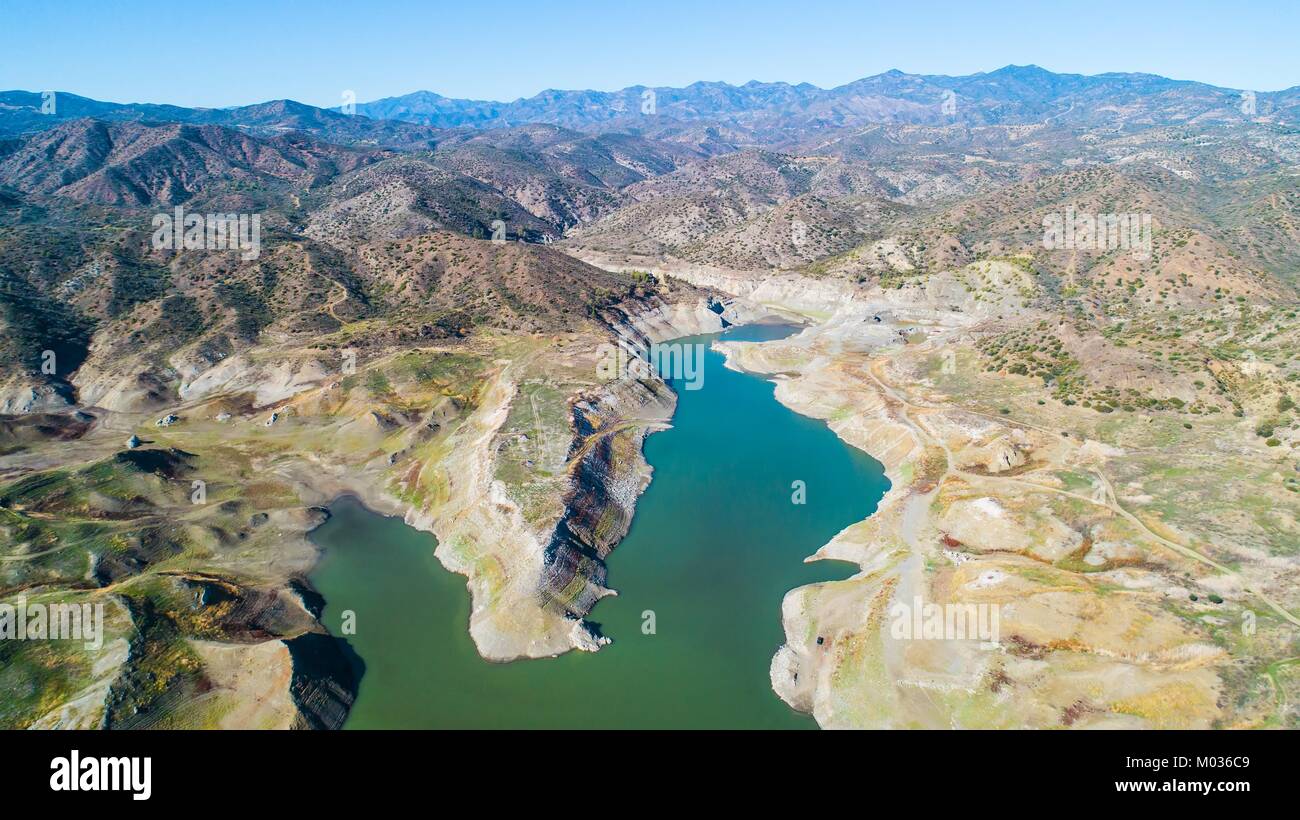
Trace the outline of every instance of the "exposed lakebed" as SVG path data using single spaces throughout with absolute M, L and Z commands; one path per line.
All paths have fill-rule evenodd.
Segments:
M 779 606 L 788 589 L 812 582 L 848 577 L 855 568 L 840 562 L 803 563 L 803 559 L 848 525 L 870 515 L 888 486 L 880 463 L 840 441 L 822 422 L 800 416 L 776 402 L 771 381 L 726 369 L 721 353 L 705 351 L 702 389 L 673 384 L 679 398 L 672 428 L 649 436 L 644 452 L 654 471 L 652 483 L 639 500 L 631 530 L 609 559 L 609 583 L 620 594 L 600 601 L 589 617 L 615 642 L 594 654 L 571 652 L 557 658 L 497 664 L 481 660 L 468 633 L 470 601 L 464 578 L 444 569 L 434 555 L 435 537 L 367 510 L 356 499 L 342 498 L 331 507 L 332 518 L 310 536 L 325 552 L 311 579 L 326 601 L 323 621 L 337 636 L 344 609 L 356 613 L 356 633 L 347 639 L 366 666 L 346 728 L 572 727 L 577 728 L 815 728 L 812 718 L 790 710 L 769 688 L 769 660 L 783 640 Z M 760 341 L 790 334 L 786 326 L 750 325 L 722 334 L 727 340 Z M 709 345 L 718 335 L 681 338 L 674 343 Z M 806 484 L 806 502 L 792 503 L 794 481 Z M 646 612 L 653 612 L 654 634 L 643 632 Z

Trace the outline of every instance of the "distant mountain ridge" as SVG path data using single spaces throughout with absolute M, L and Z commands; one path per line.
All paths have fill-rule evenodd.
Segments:
M 0 91 L 0 135 L 17 135 L 50 130 L 72 120 L 88 118 L 111 122 L 174 123 L 221 126 L 243 130 L 256 136 L 271 137 L 292 131 L 303 131 L 340 144 L 365 144 L 396 148 L 429 148 L 441 137 L 442 130 L 405 122 L 389 122 L 354 116 L 285 99 L 231 108 L 190 108 L 166 105 L 103 102 L 66 92 L 54 92 L 48 104 L 43 94 L 26 91 Z
M 47 130 L 61 122 L 82 117 L 117 121 L 180 122 L 241 128 L 261 136 L 301 129 L 338 142 L 361 142 L 389 147 L 411 147 L 434 143 L 445 129 L 489 129 L 540 123 L 582 130 L 654 130 L 667 121 L 716 123 L 768 137 L 777 129 L 810 129 L 875 124 L 1028 124 L 1051 119 L 1063 124 L 1095 125 L 1102 122 L 1150 124 L 1195 121 L 1204 118 L 1232 121 L 1261 120 L 1300 124 L 1300 86 L 1276 92 L 1252 92 L 1140 73 L 1107 73 L 1089 76 L 1051 72 L 1039 66 L 1012 66 L 965 76 L 909 74 L 895 69 L 829 89 L 801 83 L 751 81 L 742 85 L 701 81 L 682 88 L 634 86 L 613 92 L 549 89 L 531 97 L 508 102 L 450 98 L 427 90 L 357 104 L 354 112 L 321 108 L 285 99 L 229 108 L 191 108 L 160 104 L 103 102 L 66 92 L 55 92 L 53 112 L 43 113 L 44 95 L 29 91 L 0 91 L 0 135 Z
M 1147 98 L 1170 117 L 1220 112 L 1226 115 L 1295 117 L 1300 98 L 1300 86 L 1277 92 L 1251 92 L 1139 73 L 1058 74 L 1036 66 L 1013 66 L 966 76 L 921 75 L 892 70 L 826 90 L 807 83 L 751 82 L 738 86 L 722 82 L 697 82 L 683 88 L 634 86 L 613 92 L 549 89 L 532 97 L 506 102 L 453 99 L 426 90 L 357 105 L 357 113 L 380 119 L 391 119 L 443 127 L 498 127 L 528 123 L 547 123 L 573 128 L 587 128 L 657 115 L 683 120 L 712 119 L 748 124 L 774 117 L 809 125 L 837 126 L 861 122 L 939 123 L 948 120 L 981 124 L 1031 122 L 1053 115 L 1065 117 L 1084 102 L 1104 103 L 1119 117 L 1123 109 Z M 1242 107 L 1248 98 L 1255 115 Z

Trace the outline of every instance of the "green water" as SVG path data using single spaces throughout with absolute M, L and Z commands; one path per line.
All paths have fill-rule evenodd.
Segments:
M 325 553 L 311 580 L 327 601 L 323 621 L 339 635 L 342 610 L 356 612 L 356 633 L 347 639 L 367 665 L 347 728 L 551 727 L 816 728 L 812 719 L 789 709 L 769 688 L 769 663 L 783 639 L 779 609 L 785 591 L 810 582 L 848 577 L 854 567 L 838 562 L 801 563 L 840 529 L 870 514 L 888 486 L 880 463 L 840 442 L 823 423 L 799 416 L 776 402 L 770 381 L 725 369 L 722 355 L 707 350 L 702 389 L 677 389 L 679 402 L 671 429 L 649 436 L 644 452 L 655 470 L 652 484 L 639 500 L 631 532 L 610 556 L 608 582 L 620 595 L 601 601 L 589 616 L 614 642 L 597 653 L 570 652 L 557 658 L 498 664 L 482 661 L 468 636 L 469 598 L 464 579 L 445 570 L 434 556 L 435 538 L 364 509 L 355 499 L 342 498 L 331 507 L 332 518 L 311 535 Z M 789 334 L 790 328 L 758 325 L 732 330 L 723 338 L 754 341 Z M 792 504 L 792 481 L 806 482 L 806 504 Z M 643 633 L 643 612 L 654 611 L 655 634 Z M 708 344 L 718 336 L 698 336 L 678 341 Z

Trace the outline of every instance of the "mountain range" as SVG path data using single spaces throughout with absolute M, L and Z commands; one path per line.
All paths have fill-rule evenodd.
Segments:
M 301 535 L 321 522 L 319 504 L 348 491 L 437 533 L 440 560 L 470 578 L 473 636 L 483 655 L 500 660 L 602 645 L 586 614 L 607 593 L 603 560 L 629 526 L 636 497 L 650 479 L 640 441 L 672 419 L 672 390 L 657 378 L 601 381 L 599 351 L 704 333 L 773 313 L 807 323 L 807 335 L 728 354 L 778 381 L 776 397 L 882 459 L 895 486 L 879 518 L 849 529 L 828 554 L 896 543 L 940 589 L 981 561 L 1056 601 L 1007 652 L 1026 661 L 953 691 L 980 691 L 993 715 L 1023 694 L 1039 705 L 988 725 L 1070 725 L 1077 721 L 1175 721 L 1164 704 L 1195 694 L 1193 726 L 1209 726 L 1223 708 L 1258 721 L 1275 698 L 1233 671 L 1295 655 L 1277 621 L 1249 648 L 1197 608 L 1256 586 L 1293 607 L 1300 365 L 1300 87 L 1258 94 L 1142 74 L 1072 75 L 1014 66 L 961 78 L 888 72 L 831 89 L 781 83 L 547 92 L 509 103 L 450 99 L 425 91 L 336 111 L 283 100 L 225 109 L 101 102 L 69 93 L 0 92 L 0 584 L 0 595 L 41 588 L 112 600 L 122 652 L 110 664 L 34 644 L 0 651 L 23 696 L 0 702 L 0 725 L 339 725 L 356 690 L 340 648 L 302 648 L 326 631 L 305 575 L 318 553 Z M 791 646 L 816 635 L 777 690 L 798 708 L 819 709 L 809 687 L 845 685 L 841 702 L 866 702 L 891 688 L 811 667 L 854 662 L 836 643 L 872 605 L 856 597 L 817 615 L 832 627 L 787 630 Z M 254 253 L 159 245 L 154 221 L 187 214 L 257 216 L 260 234 Z M 1079 212 L 1096 221 L 1131 213 L 1151 227 L 1140 246 L 1050 245 L 1043 227 Z M 1093 706 L 1120 679 L 1152 702 Z M 937 706 L 926 699 L 915 725 L 966 725 Z M 1124 641 L 1155 613 L 1161 626 L 1139 652 Z M 820 716 L 819 720 L 869 723 L 894 707 Z M 977 667 L 944 659 L 929 669 L 888 672 L 930 682 L 932 670 Z M 1038 526 L 1049 535 L 1015 553 L 1002 547 Z M 1063 689 L 1040 686 L 1042 659 L 1056 665 Z M 191 502 L 191 481 L 206 482 L 212 503 Z M 1192 532 L 1196 549 L 1164 550 Z
M 1123 122 L 1141 115 L 1177 119 L 1237 117 L 1245 92 L 1148 74 L 1114 73 L 1095 75 L 1057 74 L 1033 65 L 1005 67 L 995 71 L 965 76 L 919 75 L 893 70 L 826 90 L 809 84 L 748 82 L 740 87 L 720 82 L 698 82 L 683 88 L 635 86 L 612 92 L 546 90 L 534 96 L 506 103 L 448 98 L 426 90 L 357 105 L 357 112 L 366 116 L 447 127 L 499 127 L 528 123 L 549 123 L 575 128 L 629 127 L 657 115 L 679 120 L 712 120 L 750 127 L 827 127 L 873 123 L 917 123 L 1020 124 L 1059 118 L 1068 123 Z M 1295 121 L 1300 87 L 1253 95 L 1256 116 L 1275 117 L 1280 121 Z
M 783 130 L 886 123 L 1025 124 L 1059 119 L 1068 124 L 1259 119 L 1293 124 L 1300 115 L 1300 86 L 1273 92 L 1255 92 L 1138 73 L 1058 74 L 1030 64 L 963 76 L 921 75 L 892 70 L 826 90 L 809 84 L 751 82 L 738 86 L 720 82 L 698 82 L 682 88 L 634 86 L 617 91 L 549 90 L 510 102 L 450 98 L 425 90 L 354 105 L 356 110 L 321 109 L 287 99 L 223 109 L 181 107 L 161 104 L 101 102 L 62 91 L 53 94 L 54 111 L 43 115 L 44 94 L 27 91 L 0 92 L 0 134 L 44 129 L 59 121 L 78 117 L 215 124 L 266 132 L 279 129 L 330 130 L 336 137 L 406 142 L 435 138 L 438 132 L 353 123 L 340 118 L 354 113 L 375 121 L 391 121 L 429 126 L 439 129 L 508 127 L 527 124 L 551 124 L 575 129 L 656 131 L 663 125 L 654 119 L 716 122 L 759 132 L 778 124 Z

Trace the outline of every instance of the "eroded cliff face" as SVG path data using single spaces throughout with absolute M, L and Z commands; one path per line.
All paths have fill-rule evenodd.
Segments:
M 651 373 L 646 378 L 619 377 L 572 401 L 574 435 L 568 458 L 571 481 L 564 495 L 564 514 L 555 525 L 547 544 L 539 594 L 544 607 L 578 622 L 610 591 L 605 586 L 605 559 L 630 528 L 637 499 L 649 484 L 652 470 L 641 453 L 645 437 L 670 423 L 677 398 L 658 375 Z M 627 302 L 603 313 L 603 319 L 616 336 L 622 351 L 648 351 L 651 345 L 686 336 L 716 333 L 731 324 L 749 320 L 754 312 L 748 303 L 732 299 L 720 300 L 705 295 L 672 302 L 656 299 Z M 577 648 L 591 650 L 608 640 L 579 622 L 568 633 Z M 607 356 L 614 351 L 605 344 L 600 355 Z
M 606 558 L 630 528 L 637 499 L 650 482 L 651 469 L 641 454 L 645 436 L 669 422 L 677 400 L 661 379 L 615 381 L 595 395 L 578 399 L 573 408 L 575 435 L 570 455 L 570 486 L 564 497 L 564 516 L 556 524 L 547 545 L 539 592 L 543 605 L 576 619 L 584 617 L 609 590 L 605 588 Z M 589 649 L 606 640 L 586 628 L 577 633 L 578 648 Z
M 494 572 L 482 573 L 484 536 L 471 536 L 461 527 L 445 535 L 462 548 L 438 553 L 447 566 L 469 574 L 476 601 L 470 629 L 483 655 L 499 660 L 559 653 L 573 648 L 592 651 L 608 641 L 582 619 L 607 594 L 605 559 L 629 530 L 638 498 L 649 484 L 652 470 L 641 455 L 644 437 L 669 424 L 677 398 L 654 372 L 609 372 L 608 364 L 619 339 L 623 350 L 646 350 L 650 344 L 683 336 L 721 331 L 727 308 L 694 293 L 688 301 L 670 302 L 656 298 L 628 301 L 602 314 L 614 337 L 588 341 L 568 351 L 570 365 L 585 371 L 565 400 L 567 429 L 522 434 L 509 419 L 522 408 L 536 420 L 535 395 L 517 392 L 500 404 L 491 438 L 491 472 L 496 477 L 487 491 L 498 503 L 463 509 L 466 516 L 477 516 L 494 509 L 500 518 L 492 531 L 514 533 L 492 550 Z M 507 464 L 515 445 L 535 456 L 526 463 L 558 476 L 539 492 L 538 481 L 513 482 Z M 545 438 L 569 440 L 565 452 L 545 445 Z M 478 575 L 499 579 L 494 585 L 475 582 Z M 438 534 L 443 516 L 435 514 L 431 523 Z M 462 457 L 467 452 L 462 442 L 451 457 Z M 525 375 L 516 384 L 527 386 L 533 382 Z

